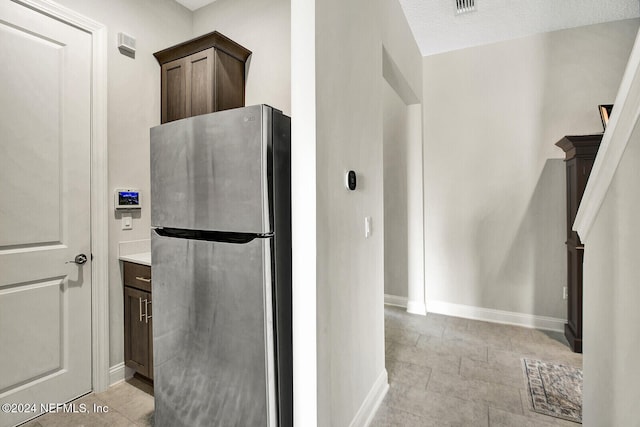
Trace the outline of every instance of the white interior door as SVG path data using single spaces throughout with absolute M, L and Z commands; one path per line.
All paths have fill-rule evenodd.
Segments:
M 0 427 L 11 426 L 35 416 L 41 411 L 41 404 L 64 403 L 91 390 L 91 281 L 90 226 L 90 159 L 91 35 L 39 12 L 7 0 L 0 0 L 0 405 Z M 67 262 L 79 254 L 85 254 L 89 259 L 83 266 Z M 23 404 L 36 405 L 27 409 Z

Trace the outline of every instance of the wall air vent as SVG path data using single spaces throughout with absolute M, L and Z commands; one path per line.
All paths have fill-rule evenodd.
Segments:
M 476 11 L 476 0 L 455 0 L 456 4 L 456 14 L 462 14 L 471 12 Z
M 120 32 L 118 35 L 118 48 L 122 54 L 130 57 L 135 58 L 136 46 L 136 40 L 133 36 Z

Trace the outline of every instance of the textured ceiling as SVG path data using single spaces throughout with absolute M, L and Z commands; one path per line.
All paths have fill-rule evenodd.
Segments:
M 423 56 L 469 47 L 522 37 L 545 32 L 636 17 L 640 16 L 639 0 L 476 0 L 476 11 L 459 15 L 455 13 L 455 0 L 399 0 Z
M 476 11 L 464 14 L 456 15 L 455 8 L 456 0 L 399 0 L 420 50 L 423 56 L 527 36 L 540 33 L 593 24 L 638 17 L 640 16 L 640 0 L 476 0 Z M 192 11 L 211 3 L 216 0 L 175 0 Z

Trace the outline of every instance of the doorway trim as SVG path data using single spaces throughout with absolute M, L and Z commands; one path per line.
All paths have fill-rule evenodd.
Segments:
M 50 0 L 11 0 L 17 3 L 52 17 L 91 34 L 92 39 L 91 96 L 91 191 L 91 243 L 92 265 L 91 287 L 92 347 L 92 388 L 94 392 L 105 391 L 109 385 L 109 322 L 108 219 L 109 201 L 108 190 L 107 145 L 107 29 L 104 25 Z

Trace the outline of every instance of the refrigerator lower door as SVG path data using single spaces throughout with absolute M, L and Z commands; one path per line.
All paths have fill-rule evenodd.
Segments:
M 153 334 L 154 364 L 155 426 L 276 426 L 277 415 L 272 307 L 271 239 L 256 239 L 244 244 L 205 241 L 163 237 L 152 231 L 153 289 L 154 311 Z

